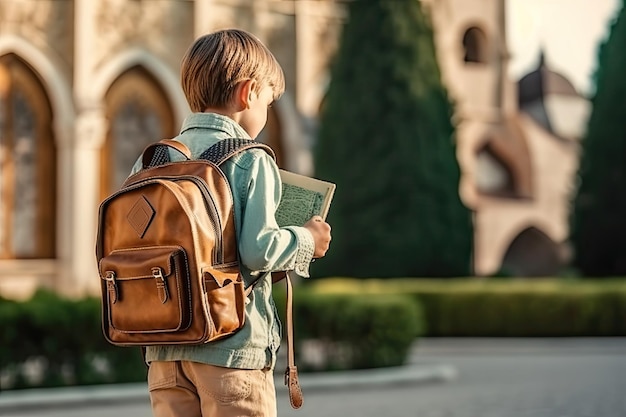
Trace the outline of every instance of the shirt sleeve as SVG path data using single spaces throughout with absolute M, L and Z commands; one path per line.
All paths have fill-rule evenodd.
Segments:
M 250 271 L 263 272 L 292 270 L 302 277 L 309 277 L 309 268 L 314 252 L 314 242 L 311 233 L 303 227 L 294 226 L 279 228 L 275 218 L 275 213 L 281 198 L 282 185 L 278 168 L 274 162 L 267 154 L 259 152 L 259 155 L 245 172 L 238 182 L 239 186 L 238 193 L 241 199 L 242 207 L 242 219 L 238 245 L 241 261 Z

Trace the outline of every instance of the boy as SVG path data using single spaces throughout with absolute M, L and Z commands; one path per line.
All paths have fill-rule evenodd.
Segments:
M 273 370 L 280 341 L 280 327 L 272 297 L 271 271 L 293 270 L 306 278 L 311 260 L 325 255 L 331 239 L 330 226 L 317 215 L 301 227 L 279 228 L 274 217 L 281 193 L 280 176 L 275 162 L 263 149 L 251 149 L 236 155 L 221 165 L 233 192 L 236 229 L 241 270 L 247 285 L 261 277 L 247 301 L 245 327 L 231 337 L 199 346 L 156 346 L 147 348 L 146 360 L 149 364 L 148 383 L 154 417 L 184 417 L 276 416 L 276 395 L 273 380 Z M 177 140 L 188 146 L 194 159 L 219 140 L 229 138 L 255 138 L 266 125 L 268 108 L 284 92 L 284 77 L 282 69 L 273 55 L 257 38 L 247 32 L 232 29 L 215 32 L 199 38 L 190 47 L 183 59 L 181 67 L 181 84 L 193 114 L 186 119 Z M 170 156 L 174 160 L 179 156 L 173 151 Z

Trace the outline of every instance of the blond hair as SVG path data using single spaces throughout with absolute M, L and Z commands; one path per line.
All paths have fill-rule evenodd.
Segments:
M 236 87 L 240 82 L 248 80 L 256 80 L 256 94 L 266 85 L 272 88 L 275 101 L 284 93 L 285 83 L 283 70 L 274 56 L 264 44 L 253 35 L 245 31 L 237 29 L 227 29 L 205 35 L 197 39 L 190 47 L 183 58 L 181 66 L 181 82 L 184 93 L 192 111 L 201 112 L 210 107 L 215 108 L 225 108 L 230 104 Z

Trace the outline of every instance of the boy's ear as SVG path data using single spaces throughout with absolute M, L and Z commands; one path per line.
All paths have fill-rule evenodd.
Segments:
M 241 82 L 238 86 L 236 91 L 237 105 L 240 111 L 249 108 L 252 102 L 256 97 L 255 89 L 256 87 L 256 80 L 249 79 Z

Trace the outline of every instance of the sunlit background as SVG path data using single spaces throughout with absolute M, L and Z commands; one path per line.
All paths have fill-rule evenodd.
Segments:
M 207 30 L 230 26 L 250 29 L 271 47 L 286 71 L 287 93 L 271 111 L 269 124 L 259 139 L 274 145 L 281 167 L 314 176 L 313 150 L 319 125 L 319 114 L 330 79 L 329 63 L 335 53 L 346 8 L 343 2 L 269 1 L 231 2 L 56 1 L 0 1 L 0 72 L 2 153 L 1 158 L 0 291 L 8 296 L 25 298 L 41 285 L 73 295 L 98 291 L 93 253 L 98 203 L 122 183 L 138 153 L 152 140 L 175 135 L 188 110 L 178 84 L 178 62 L 191 40 Z M 618 0 L 484 1 L 460 2 L 427 0 L 423 7 L 431 10 L 438 56 L 444 83 L 464 119 L 457 127 L 457 154 L 463 174 L 459 186 L 463 202 L 475 212 L 474 275 L 490 275 L 505 270 L 515 275 L 551 275 L 569 261 L 567 208 L 579 159 L 576 142 L 582 138 L 590 108 L 599 44 L 606 39 L 618 5 Z M 541 264 L 527 264 L 533 247 L 547 254 Z M 509 121 L 504 124 L 487 120 L 497 111 L 504 111 Z M 502 146 L 502 134 L 516 144 Z M 503 90 L 496 103 L 492 100 L 496 88 Z
M 11 389 L 29 385 L 18 377 L 25 361 L 30 369 L 55 368 L 35 353 L 39 347 L 34 329 L 50 317 L 59 317 L 60 328 L 79 311 L 98 311 L 100 281 L 94 254 L 99 203 L 121 185 L 141 151 L 151 142 L 176 135 L 189 110 L 179 85 L 179 63 L 188 45 L 202 33 L 233 26 L 254 32 L 273 52 L 285 70 L 287 91 L 270 110 L 268 124 L 258 139 L 274 147 L 280 168 L 337 182 L 336 203 L 328 219 L 337 221 L 336 248 L 344 264 L 333 258 L 333 244 L 327 260 L 316 263 L 311 270 L 318 280 L 312 291 L 317 294 L 398 292 L 415 295 L 423 307 L 408 307 L 408 323 L 417 323 L 414 336 L 626 336 L 623 279 L 612 280 L 606 286 L 592 287 L 593 276 L 577 267 L 571 227 L 573 210 L 595 98 L 600 46 L 606 42 L 623 3 L 619 0 L 420 0 L 421 10 L 432 26 L 432 40 L 440 79 L 453 104 L 450 125 L 454 130 L 450 156 L 458 176 L 452 185 L 469 222 L 468 255 L 459 269 L 446 269 L 446 240 L 453 241 L 449 229 L 427 243 L 443 242 L 431 257 L 441 256 L 442 269 L 420 269 L 417 260 L 396 275 L 377 269 L 356 270 L 357 266 L 376 264 L 377 248 L 399 243 L 393 238 L 353 243 L 370 230 L 342 230 L 342 219 L 351 203 L 348 197 L 362 189 L 333 176 L 316 152 L 324 138 L 324 109 L 333 105 L 333 64 L 337 62 L 351 2 L 324 0 L 0 0 L 0 312 L 15 321 L 0 341 L 1 382 Z M 128 358 L 110 352 L 85 358 L 91 373 L 84 381 L 101 382 L 93 375 L 105 374 Z M 50 353 L 61 363 L 85 346 L 72 338 L 69 346 Z M 327 311 L 320 299 L 308 312 L 300 312 L 300 326 L 315 328 L 313 311 Z M 373 97 L 364 90 L 361 97 L 346 97 L 339 107 L 356 108 Z M 435 185 L 405 190 L 439 202 Z M 400 278 L 391 291 L 378 280 L 348 280 L 352 278 Z M 72 372 L 58 364 L 58 378 L 47 385 L 62 385 Z M 63 303 L 54 296 L 87 301 L 88 308 Z M 363 190 L 369 185 L 367 175 L 380 172 L 363 167 Z M 91 317 L 75 328 L 89 334 Z M 427 226 L 442 220 L 414 216 Z M 24 337 L 33 343 L 17 354 Z M 355 155 L 361 152 L 358 139 L 353 139 Z M 615 182 L 626 181 L 616 169 Z M 604 155 L 622 153 L 618 146 Z M 401 352 L 391 363 L 403 362 Z M 544 327 L 528 325 L 539 319 Z M 41 301 L 54 305 L 39 309 Z M 434 211 L 447 214 L 447 206 Z M 468 310 L 478 318 L 470 322 Z M 40 299 L 28 301 L 36 292 Z M 59 315 L 45 314 L 50 308 Z
M 597 50 L 600 42 L 608 36 L 610 22 L 615 18 L 620 1 L 616 0 L 589 1 L 585 0 L 551 0 L 547 1 L 537 0 L 507 0 L 507 32 L 512 59 L 509 74 L 514 79 L 519 79 L 535 66 L 539 52 L 542 48 L 549 58 L 550 65 L 557 71 L 565 75 L 581 93 L 586 95 L 594 93 L 594 85 L 592 77 L 597 65 Z

